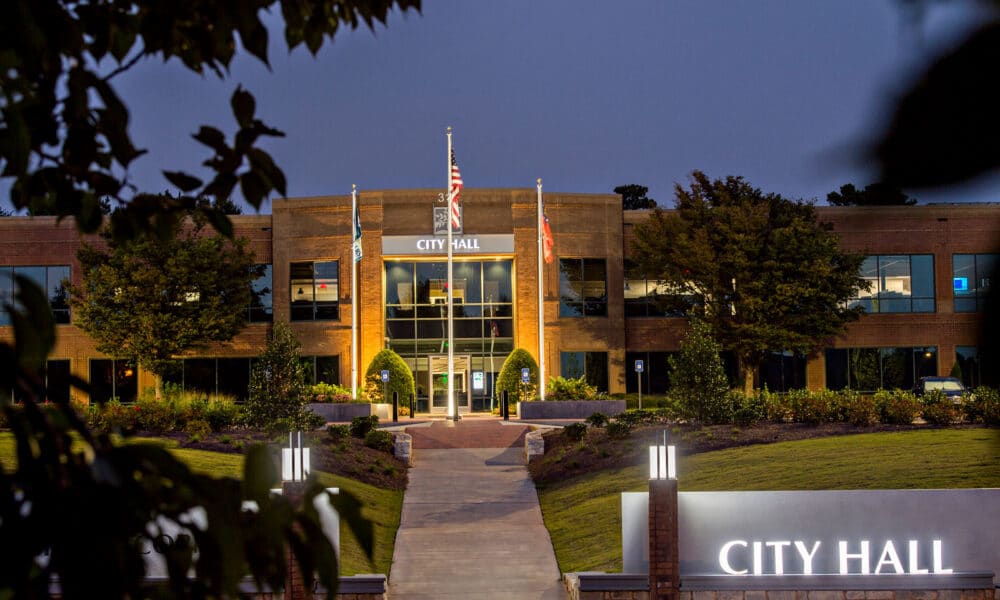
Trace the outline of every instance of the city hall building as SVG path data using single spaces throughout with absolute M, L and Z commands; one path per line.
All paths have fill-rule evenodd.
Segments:
M 648 217 L 648 211 L 623 211 L 619 195 L 546 193 L 543 200 L 554 238 L 554 261 L 540 265 L 537 194 L 534 189 L 466 189 L 462 192 L 463 230 L 455 234 L 453 266 L 455 386 L 460 411 L 490 410 L 495 378 L 510 351 L 522 347 L 538 359 L 543 351 L 547 376 L 582 377 L 610 394 L 637 391 L 660 393 L 669 387 L 667 356 L 676 351 L 687 326 L 682 303 L 661 301 L 667 290 L 630 265 L 629 250 L 634 225 Z M 212 345 L 181 357 L 168 379 L 187 388 L 247 397 L 251 358 L 261 352 L 273 321 L 287 321 L 301 344 L 311 380 L 351 385 L 352 303 L 358 303 L 359 378 L 377 351 L 391 347 L 413 370 L 420 411 L 444 412 L 447 363 L 447 266 L 442 202 L 434 189 L 359 192 L 363 256 L 357 266 L 357 297 L 351 297 L 352 215 L 350 195 L 275 200 L 272 215 L 233 216 L 237 236 L 248 238 L 258 263 L 266 264 L 265 275 L 254 283 L 258 299 L 246 309 L 250 323 L 232 342 Z M 817 207 L 818 220 L 831 223 L 844 248 L 866 254 L 862 274 L 873 286 L 856 299 L 869 313 L 810 356 L 794 356 L 777 348 L 760 372 L 760 382 L 775 391 L 797 387 L 872 390 L 882 387 L 910 387 L 918 376 L 951 373 L 956 362 L 967 384 L 994 383 L 997 376 L 979 369 L 978 331 L 1000 235 L 1000 205 L 971 204 L 886 207 Z M 129 402 L 153 380 L 124 357 L 104 356 L 75 324 L 62 282 L 82 280 L 76 254 L 82 239 L 69 219 L 61 223 L 50 217 L 0 217 L 0 301 L 12 302 L 14 274 L 27 275 L 48 290 L 58 326 L 58 342 L 47 367 L 50 396 L 98 400 L 114 397 Z M 70 373 L 90 382 L 90 396 L 69 387 Z M 0 340 L 13 338 L 8 316 L 0 312 Z M 539 322 L 544 322 L 544 349 L 539 349 Z M 646 361 L 642 374 L 635 373 L 636 360 Z M 539 296 L 545 309 L 539 320 Z

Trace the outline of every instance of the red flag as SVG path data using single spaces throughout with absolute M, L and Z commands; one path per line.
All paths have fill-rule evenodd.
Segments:
M 452 229 L 456 230 L 461 228 L 461 219 L 459 209 L 459 195 L 464 186 L 455 158 L 454 151 L 451 152 L 451 178 L 449 194 L 449 201 Z
M 554 258 L 553 250 L 554 242 L 548 218 L 543 212 L 542 235 L 543 258 L 546 263 L 552 263 Z
M 491 321 L 490 326 L 490 334 L 491 338 L 499 337 L 499 329 L 497 321 Z

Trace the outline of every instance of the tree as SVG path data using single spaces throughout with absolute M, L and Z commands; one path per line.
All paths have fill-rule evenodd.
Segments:
M 614 188 L 614 192 L 622 196 L 623 206 L 623 210 L 651 209 L 657 206 L 656 201 L 647 197 L 648 187 L 636 184 L 630 184 L 619 186 Z
M 0 539 L 21 541 L 1 548 L 0 596 L 48 598 L 52 577 L 58 577 L 64 598 L 139 597 L 142 583 L 141 540 L 150 541 L 159 533 L 148 525 L 160 518 L 173 519 L 200 505 L 208 517 L 208 527 L 195 533 L 200 551 L 193 578 L 188 578 L 192 547 L 181 544 L 169 556 L 170 582 L 158 592 L 162 597 L 237 597 L 239 578 L 249 572 L 257 582 L 280 588 L 285 574 L 285 549 L 289 546 L 299 560 L 307 586 L 316 575 L 333 592 L 337 586 L 337 567 L 329 543 L 320 535 L 310 498 L 322 489 L 313 483 L 299 509 L 268 492 L 277 477 L 262 449 L 249 452 L 243 481 L 196 475 L 165 451 L 141 445 L 118 450 L 106 436 L 93 436 L 69 404 L 42 411 L 45 363 L 55 344 L 55 326 L 45 293 L 25 277 L 17 277 L 17 306 L 7 305 L 15 341 L 0 343 L 0 402 L 17 443 L 17 470 L 0 469 Z M 255 144 L 260 137 L 282 135 L 256 118 L 253 96 L 238 87 L 230 102 L 238 125 L 229 144 L 221 130 L 203 125 L 195 136 L 212 151 L 204 164 L 215 173 L 209 183 L 173 170 L 164 175 L 185 194 L 177 201 L 153 197 L 128 198 L 127 166 L 141 153 L 128 134 L 128 108 L 114 89 L 114 79 L 145 58 L 178 59 L 189 71 L 224 75 L 237 51 L 246 51 L 266 64 L 269 41 L 261 17 L 277 0 L 259 0 L 223 6 L 214 0 L 178 3 L 160 0 L 78 3 L 61 0 L 16 0 L 0 4 L 0 177 L 11 182 L 11 200 L 15 210 L 51 203 L 58 215 L 74 219 L 80 231 L 96 232 L 104 222 L 99 197 L 125 203 L 112 220 L 112 236 L 122 241 L 145 229 L 168 233 L 201 195 L 225 199 L 238 184 L 247 202 L 256 209 L 271 190 L 285 195 L 284 174 Z M 313 54 L 341 28 L 384 23 L 393 7 L 419 9 L 420 0 L 305 0 L 281 3 L 285 43 L 290 49 L 304 43 Z M 359 524 L 357 509 L 345 504 L 336 508 L 371 552 L 371 536 Z M 231 223 L 218 211 L 200 209 L 220 233 L 232 236 Z M 25 400 L 20 410 L 10 405 L 11 390 Z M 243 500 L 255 500 L 258 512 L 242 511 Z M 344 504 L 350 495 L 340 493 L 332 501 Z M 35 559 L 46 552 L 49 562 L 41 566 Z
M 740 176 L 713 181 L 696 170 L 689 190 L 676 185 L 676 213 L 668 213 L 657 208 L 648 220 L 635 226 L 632 257 L 649 274 L 680 294 L 701 296 L 703 302 L 692 310 L 710 326 L 714 337 L 738 359 L 738 376 L 749 390 L 753 375 L 765 355 L 773 349 L 807 353 L 842 331 L 845 324 L 863 314 L 860 308 L 847 308 L 847 302 L 869 285 L 858 275 L 864 256 L 843 251 L 828 225 L 818 223 L 812 205 L 756 190 Z
M 692 319 L 690 329 L 680 344 L 679 353 L 668 357 L 671 380 L 671 392 L 678 398 L 681 405 L 688 414 L 705 423 L 730 422 L 732 415 L 732 408 L 729 402 L 729 385 L 720 354 L 722 347 L 713 337 L 710 326 L 700 319 Z
M 292 429 L 311 428 L 310 412 L 307 406 L 305 370 L 299 353 L 300 346 L 288 324 L 279 321 L 275 323 L 266 347 L 258 358 L 254 361 L 250 379 L 249 397 L 244 409 L 249 426 L 273 430 L 277 428 Z
M 205 235 L 202 224 L 190 222 L 165 241 L 145 234 L 130 240 L 117 241 L 105 232 L 106 249 L 84 243 L 78 253 L 82 271 L 82 285 L 70 287 L 75 324 L 96 340 L 98 350 L 110 356 L 131 359 L 155 377 L 157 399 L 162 398 L 162 376 L 171 363 L 184 352 L 211 342 L 228 341 L 246 325 L 252 295 L 251 283 L 259 273 L 245 239 L 231 240 L 218 235 Z
M 862 190 L 857 190 L 853 184 L 849 183 L 840 187 L 839 192 L 830 192 L 827 196 L 827 202 L 832 206 L 863 206 L 916 205 L 917 199 L 908 196 L 896 187 L 883 183 L 873 183 L 868 185 Z

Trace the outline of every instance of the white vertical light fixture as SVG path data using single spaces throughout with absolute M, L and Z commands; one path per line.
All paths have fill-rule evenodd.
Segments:
M 303 447 L 302 434 L 300 430 L 297 434 L 297 446 L 295 433 L 289 431 L 289 448 L 282 448 L 281 475 L 283 481 L 305 481 L 311 470 L 309 448 Z
M 650 480 L 657 479 L 662 480 L 667 479 L 676 480 L 676 447 L 673 445 L 667 445 L 667 434 L 664 430 L 662 445 L 654 445 L 649 447 L 650 467 Z

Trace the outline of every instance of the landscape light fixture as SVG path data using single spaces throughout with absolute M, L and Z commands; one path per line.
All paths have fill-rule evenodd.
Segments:
M 294 433 L 289 431 L 289 448 L 282 448 L 281 475 L 283 481 L 305 481 L 309 474 L 311 469 L 310 464 L 310 449 L 303 446 L 302 435 L 302 431 Z
M 676 480 L 676 450 L 674 445 L 667 445 L 667 434 L 664 430 L 662 445 L 649 446 L 650 466 L 650 479 L 657 479 L 662 480 L 667 479 Z

